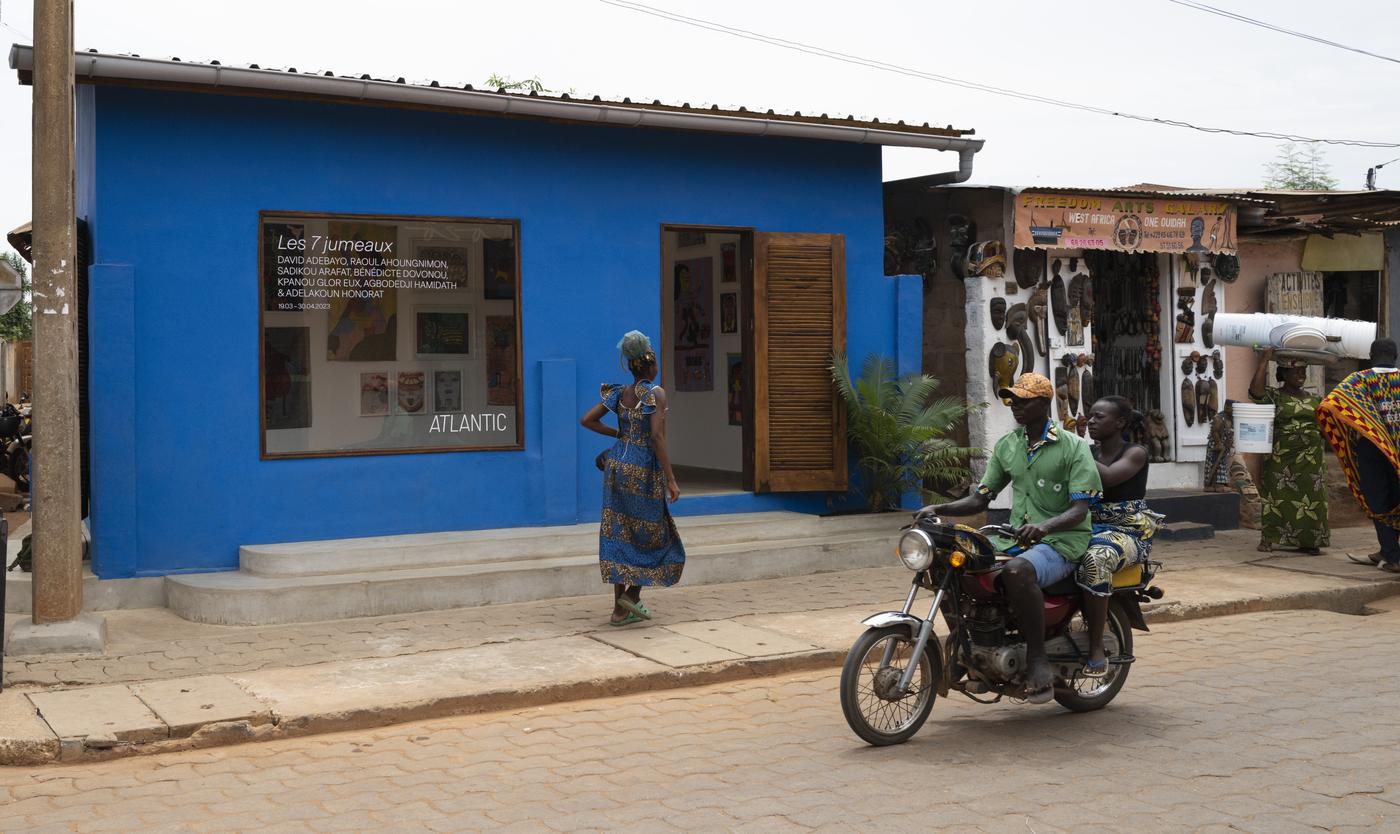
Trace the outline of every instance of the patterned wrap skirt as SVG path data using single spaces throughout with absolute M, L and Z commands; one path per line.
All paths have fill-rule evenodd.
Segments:
M 1119 570 L 1147 559 L 1150 553 L 1152 540 L 1164 517 L 1149 510 L 1144 499 L 1126 501 L 1097 503 L 1092 510 L 1092 534 L 1089 546 L 1076 572 L 1076 582 L 1086 591 L 1097 596 L 1109 596 L 1112 592 L 1112 575 Z

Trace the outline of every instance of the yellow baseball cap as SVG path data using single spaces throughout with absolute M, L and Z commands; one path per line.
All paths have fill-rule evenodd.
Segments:
M 1054 398 L 1054 389 L 1050 380 L 1044 376 L 1036 373 L 1023 373 L 1011 387 L 1003 388 L 998 391 L 998 396 L 1003 399 L 1014 397 L 1022 399 L 1049 398 Z

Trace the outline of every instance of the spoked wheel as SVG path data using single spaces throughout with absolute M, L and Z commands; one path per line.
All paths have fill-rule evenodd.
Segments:
M 883 746 L 901 743 L 913 736 L 927 719 L 936 697 L 936 671 L 927 649 L 917 658 L 910 658 L 914 645 L 906 627 L 870 628 L 856 640 L 843 666 L 840 695 L 843 712 L 852 730 L 871 745 Z M 911 662 L 917 664 L 908 692 L 901 694 L 897 691 L 900 679 Z
M 1109 661 L 1107 675 L 1097 678 L 1087 677 L 1077 672 L 1072 679 L 1057 681 L 1054 693 L 1055 700 L 1062 706 L 1075 712 L 1090 712 L 1107 706 L 1124 686 L 1131 664 L 1114 664 L 1115 658 L 1132 656 L 1132 632 L 1125 615 L 1117 605 L 1110 604 L 1104 636 L 1105 653 Z M 1087 624 L 1082 613 L 1076 614 L 1067 635 L 1083 655 L 1088 653 L 1088 639 Z

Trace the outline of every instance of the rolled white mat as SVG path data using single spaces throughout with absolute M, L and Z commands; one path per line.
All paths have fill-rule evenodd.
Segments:
M 1361 359 L 1368 358 L 1371 343 L 1376 337 L 1376 323 L 1333 318 L 1312 317 L 1262 313 L 1246 314 L 1217 313 L 1214 320 L 1213 337 L 1217 344 L 1250 347 L 1257 345 L 1278 348 L 1291 348 L 1303 350 L 1324 350 L 1335 355 Z M 1319 344 L 1319 333 L 1322 339 L 1320 347 L 1312 347 Z

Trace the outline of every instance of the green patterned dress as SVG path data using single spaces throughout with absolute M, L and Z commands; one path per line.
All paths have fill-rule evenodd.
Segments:
M 1278 388 L 1268 388 L 1263 398 L 1254 398 L 1258 403 L 1272 403 L 1275 407 L 1273 452 L 1263 459 L 1260 490 L 1262 501 L 1261 544 L 1286 548 L 1321 548 L 1330 545 L 1330 534 L 1325 476 L 1325 446 L 1315 415 L 1321 398 L 1310 394 L 1300 397 L 1289 394 Z

